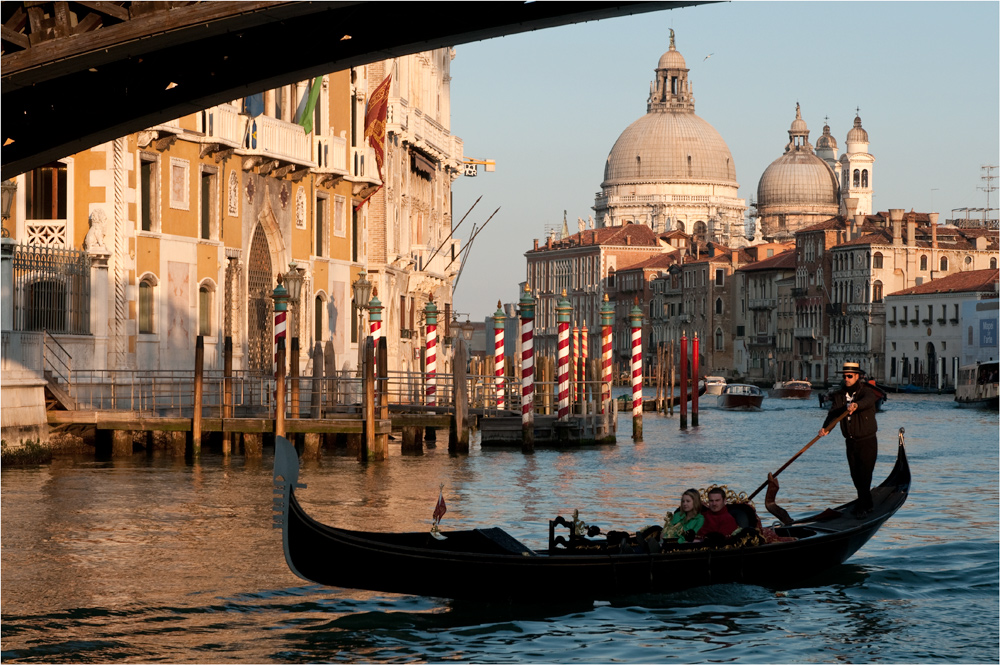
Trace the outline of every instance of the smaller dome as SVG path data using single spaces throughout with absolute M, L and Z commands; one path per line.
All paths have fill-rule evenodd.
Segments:
M 658 70 L 667 69 L 686 69 L 686 62 L 682 55 L 671 45 L 670 49 L 660 57 L 657 67 Z
M 854 125 L 847 135 L 847 143 L 869 143 L 869 138 L 867 132 L 863 129 L 861 120 L 859 116 L 856 116 L 854 120 Z
M 823 129 L 823 134 L 817 140 L 816 145 L 817 149 L 830 149 L 836 151 L 838 146 L 834 137 L 832 136 L 830 127 L 827 123 Z

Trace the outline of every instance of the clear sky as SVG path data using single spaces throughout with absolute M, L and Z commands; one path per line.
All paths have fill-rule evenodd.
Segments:
M 941 212 L 943 221 L 954 207 L 986 207 L 982 165 L 1000 163 L 1000 2 L 767 2 L 737 1 L 662 11 L 538 31 L 457 46 L 451 66 L 451 131 L 464 141 L 465 157 L 497 160 L 496 172 L 458 178 L 452 186 L 456 223 L 481 195 L 482 199 L 455 235 L 465 242 L 475 222 L 482 225 L 495 209 L 501 209 L 476 240 L 455 292 L 455 310 L 479 320 L 495 311 L 496 300 L 515 301 L 526 271 L 524 254 L 549 225 L 561 225 L 565 209 L 571 232 L 576 232 L 578 216 L 587 219 L 601 185 L 605 160 L 622 130 L 643 115 L 657 60 L 669 47 L 669 28 L 675 29 L 677 48 L 686 59 L 695 99 L 695 112 L 720 132 L 734 158 L 741 199 L 755 199 L 758 180 L 766 167 L 783 153 L 798 101 L 814 146 L 827 117 L 841 154 L 857 108 L 870 138 L 875 210 L 898 208 Z M 1000 200 L 1000 188 L 990 194 L 993 209 Z

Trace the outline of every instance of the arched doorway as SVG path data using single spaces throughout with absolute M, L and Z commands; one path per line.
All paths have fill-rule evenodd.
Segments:
M 251 371 L 270 372 L 273 366 L 273 302 L 272 293 L 276 285 L 272 277 L 271 256 L 270 247 L 262 224 L 257 224 L 251 244 L 248 266 L 248 359 L 247 366 Z

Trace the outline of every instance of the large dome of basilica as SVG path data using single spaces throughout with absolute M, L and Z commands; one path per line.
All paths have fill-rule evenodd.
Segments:
M 707 122 L 692 112 L 669 113 L 653 111 L 636 120 L 621 134 L 609 154 L 605 169 L 604 185 L 617 184 L 624 181 L 711 181 L 736 185 L 736 173 L 731 153 L 721 135 Z

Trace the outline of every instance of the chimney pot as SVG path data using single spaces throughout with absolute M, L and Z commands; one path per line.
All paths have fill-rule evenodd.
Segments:
M 534 240 L 534 249 L 537 250 L 538 248 L 538 240 L 536 237 Z

